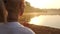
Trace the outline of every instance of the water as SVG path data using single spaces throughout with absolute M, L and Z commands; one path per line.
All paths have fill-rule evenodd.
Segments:
M 40 25 L 52 27 L 56 28 L 60 28 L 60 15 L 41 15 L 39 16 L 33 17 L 29 23 L 31 24 Z

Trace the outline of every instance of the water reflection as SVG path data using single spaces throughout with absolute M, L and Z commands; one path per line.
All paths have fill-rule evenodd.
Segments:
M 30 23 L 31 24 L 40 25 L 52 27 L 56 28 L 60 28 L 60 15 L 42 15 L 34 17 L 30 20 L 29 24 Z

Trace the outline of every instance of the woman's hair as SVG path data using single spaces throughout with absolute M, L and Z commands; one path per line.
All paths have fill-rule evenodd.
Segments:
M 5 3 L 5 5 L 8 12 L 8 21 L 17 21 L 18 20 L 18 16 L 19 14 L 22 15 L 24 11 L 24 0 L 5 0 L 6 5 Z
M 21 16 L 24 11 L 24 0 L 0 0 L 0 22 L 2 22 L 13 21 L 18 20 L 18 15 L 20 14 Z
M 7 21 L 6 17 L 7 19 L 7 11 L 4 4 L 3 0 L 0 0 L 0 22 L 6 22 Z

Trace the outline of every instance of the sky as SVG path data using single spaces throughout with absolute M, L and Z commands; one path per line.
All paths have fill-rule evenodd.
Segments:
M 59 9 L 60 7 L 60 0 L 26 0 L 24 1 L 28 1 L 31 5 L 32 6 L 36 8 L 45 9 Z

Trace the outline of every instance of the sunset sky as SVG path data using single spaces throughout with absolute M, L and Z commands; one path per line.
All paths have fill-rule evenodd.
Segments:
M 60 7 L 60 0 L 26 0 L 24 1 L 28 1 L 31 5 L 32 6 L 36 8 L 37 8 L 46 9 L 44 8 L 49 9 L 59 9 Z

